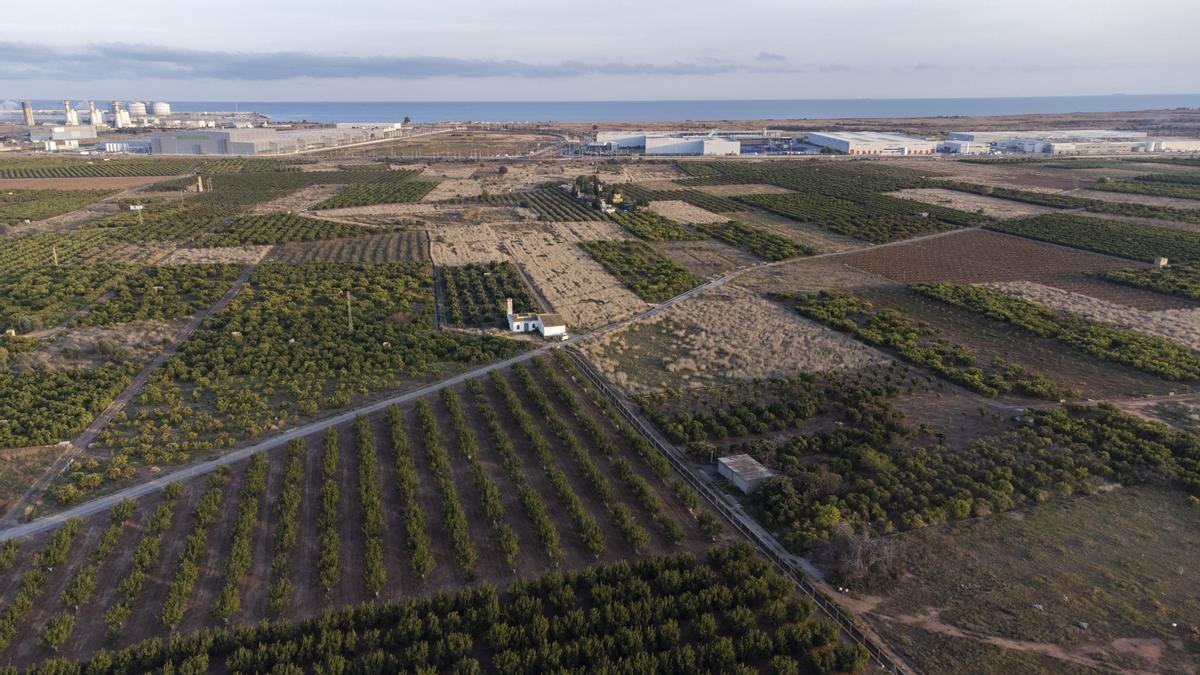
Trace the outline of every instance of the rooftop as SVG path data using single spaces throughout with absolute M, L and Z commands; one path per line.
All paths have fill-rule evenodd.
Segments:
M 839 131 L 835 132 L 811 132 L 814 134 L 836 139 L 843 140 L 861 142 L 927 142 L 926 139 L 899 134 L 868 131 Z
M 554 313 L 537 314 L 539 319 L 544 327 L 565 327 L 566 325 L 560 314 Z
M 749 482 L 770 478 L 775 474 L 748 454 L 739 454 L 720 458 L 718 462 L 743 479 Z

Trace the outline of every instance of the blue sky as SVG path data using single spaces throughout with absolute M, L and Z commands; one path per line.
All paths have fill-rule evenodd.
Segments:
M 436 2 L 217 0 L 139 4 L 104 2 L 69 3 L 60 22 L 43 1 L 7 0 L 0 24 L 0 98 L 157 98 L 181 100 L 537 100 L 921 97 L 1168 93 L 1198 93 L 1200 4 L 1197 0 L 1004 0 L 842 0 L 836 3 L 789 0 L 603 2 L 440 0 Z

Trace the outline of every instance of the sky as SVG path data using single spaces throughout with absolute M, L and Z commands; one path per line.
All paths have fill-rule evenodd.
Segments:
M 0 99 L 123 99 L 295 101 L 441 101 L 888 98 L 1200 93 L 1200 0 L 743 0 L 717 3 L 706 0 L 608 0 L 599 3 L 540 0 L 438 0 L 434 3 L 387 0 L 201 0 L 125 4 L 83 1 L 51 9 L 43 1 L 5 0 L 0 22 Z

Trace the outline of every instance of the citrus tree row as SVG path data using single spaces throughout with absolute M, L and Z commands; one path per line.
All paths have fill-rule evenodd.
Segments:
M 498 371 L 492 371 L 489 375 L 490 380 L 499 393 L 510 414 L 515 420 L 530 443 L 560 503 L 567 511 L 585 548 L 598 558 L 605 549 L 605 543 L 599 526 L 569 483 L 563 471 L 558 467 L 553 451 L 514 390 Z
M 201 561 L 208 551 L 210 530 L 217 521 L 223 496 L 223 489 L 229 475 L 228 468 L 223 466 L 211 475 L 206 482 L 205 488 L 193 510 L 191 531 L 185 536 L 183 549 L 175 565 L 175 570 L 164 597 L 159 617 L 162 623 L 173 630 L 182 618 L 199 577 Z
M 434 181 L 418 181 L 410 180 L 421 172 L 407 169 L 383 172 L 362 172 L 358 171 L 342 172 L 349 174 L 366 174 L 370 179 L 352 185 L 333 196 L 315 205 L 313 209 L 329 209 L 382 204 L 417 202 L 436 187 L 438 183 Z
M 317 522 L 319 540 L 318 561 L 318 577 L 320 587 L 329 593 L 340 581 L 341 552 L 338 532 L 340 491 L 338 485 L 338 435 L 335 428 L 330 428 L 325 433 L 322 444 L 320 474 L 320 504 Z
M 105 612 L 106 638 L 109 642 L 114 642 L 119 638 L 130 615 L 134 604 L 144 587 L 148 575 L 156 568 L 160 555 L 163 535 L 172 524 L 178 500 L 182 492 L 182 484 L 173 482 L 163 490 L 163 501 L 157 506 L 147 522 L 143 535 L 133 550 L 129 570 L 116 586 L 118 597 L 115 603 Z
M 393 462 L 397 478 L 396 488 L 400 497 L 405 538 L 409 550 L 410 566 L 415 575 L 423 579 L 431 572 L 434 566 L 434 561 L 431 551 L 431 540 L 426 528 L 425 519 L 418 493 L 418 480 L 415 468 L 410 452 L 410 446 L 401 411 L 396 405 L 388 406 L 385 414 L 393 447 Z
M 517 570 L 519 547 L 518 539 L 512 528 L 505 523 L 503 506 L 500 490 L 486 473 L 479 456 L 480 452 L 477 440 L 465 420 L 457 394 L 452 388 L 442 388 L 441 397 L 449 413 L 456 437 L 458 448 L 470 467 L 474 486 L 478 492 L 486 515 L 491 524 L 494 540 L 498 550 L 515 575 Z
M 563 420 L 552 403 L 522 363 L 513 366 L 513 371 L 556 436 L 562 443 L 592 491 L 601 499 L 609 511 L 612 522 L 633 550 L 640 553 L 649 542 L 649 536 L 636 521 L 627 506 L 616 499 L 616 492 L 607 478 L 592 461 L 587 451 L 578 440 L 573 431 Z
M 114 190 L 69 190 L 49 189 L 47 190 L 11 190 L 0 193 L 0 224 L 15 223 L 26 220 L 37 221 L 70 212 L 114 194 Z
M 641 298 L 649 302 L 661 301 L 680 294 L 698 285 L 700 281 L 692 272 L 657 253 L 644 242 L 615 240 L 580 241 L 579 246 L 610 273 Z
M 517 453 L 508 434 L 502 427 L 497 414 L 488 400 L 479 378 L 467 381 L 467 388 L 488 432 L 489 437 L 500 458 L 500 462 L 511 482 L 516 486 L 518 497 L 527 516 L 532 523 L 539 540 L 548 557 L 557 564 L 563 560 L 564 555 L 559 534 L 539 492 L 533 489 L 529 484 L 524 464 Z
M 355 420 L 356 447 L 359 465 L 359 498 L 363 516 L 361 527 L 364 545 L 364 558 L 362 574 L 365 588 L 377 596 L 387 581 L 387 575 L 383 559 L 383 539 L 384 525 L 383 508 L 377 471 L 377 455 L 374 436 L 368 418 L 363 415 L 358 415 Z
M 378 229 L 348 223 L 311 218 L 290 213 L 272 213 L 270 214 L 239 216 L 224 222 L 211 233 L 199 238 L 195 245 L 199 247 L 225 247 L 251 244 L 258 245 L 274 244 L 292 241 L 309 241 L 350 237 L 378 233 Z
M 44 546 L 34 556 L 29 568 L 22 576 L 14 594 L 0 614 L 0 649 L 7 647 L 15 636 L 21 620 L 39 598 L 50 580 L 50 574 L 54 568 L 65 563 L 72 543 L 80 531 L 82 523 L 79 519 L 70 519 L 54 532 Z
M 505 298 L 513 299 L 514 313 L 536 312 L 538 307 L 515 267 L 510 262 L 486 262 L 456 266 L 440 267 L 449 322 L 459 325 L 476 325 L 489 323 L 505 318 Z
M 474 578 L 474 567 L 477 557 L 468 528 L 466 514 L 459 500 L 453 479 L 449 455 L 442 442 L 437 420 L 429 404 L 425 399 L 421 399 L 415 407 L 421 428 L 425 449 L 440 497 L 446 532 L 450 540 L 450 548 L 457 563 L 470 579 Z
M 251 457 L 245 476 L 233 522 L 229 552 L 225 555 L 222 584 L 212 610 L 216 618 L 226 621 L 241 607 L 240 589 L 244 578 L 253 563 L 252 538 L 258 522 L 260 503 L 266 490 L 267 474 L 267 459 L 265 453 L 258 453 Z
M 274 507 L 277 525 L 274 535 L 275 546 L 271 564 L 271 582 L 268 589 L 269 610 L 278 615 L 288 606 L 295 588 L 291 580 L 293 565 L 292 557 L 298 534 L 298 514 L 302 496 L 302 486 L 305 474 L 304 461 L 306 451 L 303 439 L 296 438 L 289 441 L 287 448 L 287 462 L 284 475 L 284 483 Z
M 1050 213 L 1031 218 L 1002 220 L 989 224 L 989 229 L 1095 252 L 1149 262 L 1160 256 L 1168 257 L 1173 261 L 1183 262 L 1200 260 L 1200 237 L 1188 231 L 1133 222 L 1112 220 L 1061 213 Z
M 487 205 L 533 209 L 541 221 L 562 222 L 595 221 L 609 220 L 606 215 L 577 201 L 565 192 L 556 188 L 546 188 L 533 191 L 501 194 L 486 194 L 476 197 L 456 200 L 463 203 L 481 203 Z

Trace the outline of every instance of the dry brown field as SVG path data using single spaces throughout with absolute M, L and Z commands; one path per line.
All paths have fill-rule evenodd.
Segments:
M 585 342 L 582 348 L 599 371 L 627 390 L 638 393 L 666 388 L 699 387 L 806 372 L 851 370 L 886 361 L 886 357 L 848 337 L 810 321 L 783 306 L 737 287 L 729 285 L 697 294 L 652 317 Z
M 342 185 L 330 185 L 314 185 L 300 189 L 273 200 L 256 205 L 247 212 L 263 214 L 282 212 L 296 212 L 309 210 L 312 206 L 333 196 L 346 187 Z
M 1001 219 L 1025 217 L 1043 214 L 1058 210 L 1016 201 L 937 188 L 917 188 L 888 193 L 891 196 L 974 213 L 981 212 L 987 216 Z
M 1030 281 L 1145 310 L 1180 308 L 1194 306 L 1190 301 L 1104 281 L 1097 276 L 1106 271 L 1139 267 L 1138 263 L 1002 234 L 979 230 L 966 230 L 927 240 L 848 254 L 839 258 L 845 264 L 906 284 L 941 281 L 959 283 Z
M 656 251 L 674 262 L 687 268 L 697 275 L 703 278 L 718 276 L 733 270 L 758 264 L 761 260 L 716 240 L 698 241 L 656 242 L 650 244 Z
M 630 316 L 646 308 L 646 303 L 633 294 L 577 246 L 578 239 L 554 225 L 530 224 L 506 226 L 496 231 L 505 249 L 553 309 L 562 315 L 570 330 L 577 331 L 601 326 Z
M 661 201 L 652 201 L 648 204 L 650 210 L 669 219 L 686 224 L 727 222 L 731 217 L 727 214 L 717 214 L 680 200 L 663 200 Z
M 255 264 L 262 260 L 272 249 L 272 245 L 244 245 L 244 246 L 209 248 L 179 248 L 157 262 L 157 264 L 231 263 L 244 264 Z
M 718 197 L 733 197 L 745 195 L 766 194 L 785 194 L 793 191 L 779 186 L 763 184 L 725 184 L 723 185 L 714 185 L 692 186 L 698 190 Z M 680 189 L 679 184 L 674 184 L 672 188 L 663 189 Z

